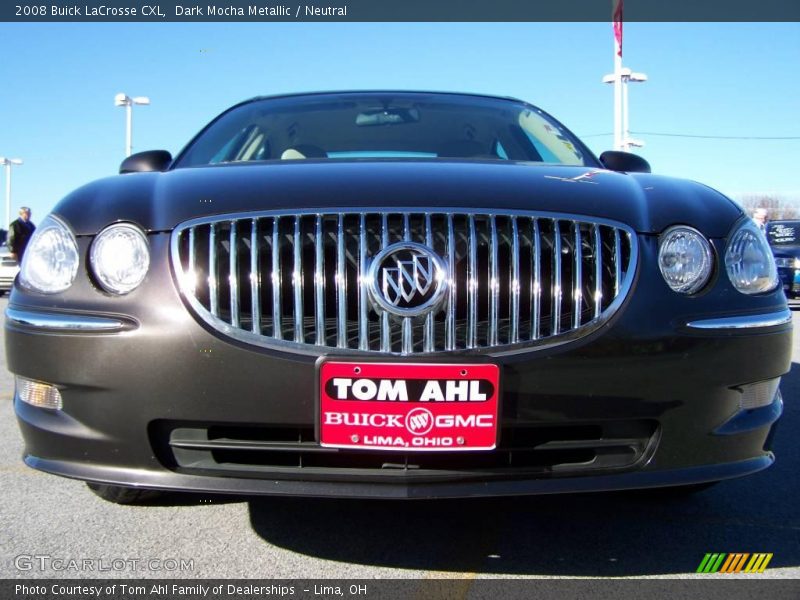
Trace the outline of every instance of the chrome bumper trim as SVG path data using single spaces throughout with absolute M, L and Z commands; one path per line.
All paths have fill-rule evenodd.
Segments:
M 11 308 L 7 308 L 5 313 L 7 321 L 17 325 L 38 329 L 65 331 L 92 332 L 107 332 L 120 331 L 130 327 L 129 323 L 121 319 L 115 318 L 72 314 L 36 312 Z
M 749 315 L 745 315 L 693 321 L 687 323 L 687 327 L 694 329 L 705 330 L 735 330 L 772 327 L 781 326 L 792 322 L 792 313 L 788 308 L 781 311 L 765 314 Z

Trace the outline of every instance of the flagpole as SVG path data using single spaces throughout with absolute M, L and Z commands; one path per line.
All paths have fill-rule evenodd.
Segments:
M 622 59 L 618 42 L 615 37 L 614 44 L 614 148 L 620 151 L 624 149 L 622 114 Z
M 614 44 L 614 148 L 617 150 L 625 150 L 625 145 L 623 129 L 622 70 L 622 38 L 623 16 L 623 0 L 612 0 L 612 20 Z

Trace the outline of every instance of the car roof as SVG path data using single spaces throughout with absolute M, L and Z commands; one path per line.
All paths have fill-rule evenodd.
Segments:
M 409 95 L 407 96 L 420 95 L 455 96 L 481 98 L 517 102 L 525 104 L 530 104 L 516 97 L 467 92 L 419 90 L 379 89 L 367 89 L 357 90 L 336 90 L 322 91 L 296 92 L 268 95 L 259 95 L 243 101 L 230 108 L 232 108 L 253 102 L 265 100 L 315 96 L 327 96 L 375 94 Z

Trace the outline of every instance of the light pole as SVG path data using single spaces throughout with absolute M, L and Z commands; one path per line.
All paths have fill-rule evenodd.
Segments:
M 3 157 L 0 157 L 0 165 L 5 166 L 5 178 L 6 182 L 5 197 L 5 226 L 7 229 L 10 225 L 11 189 L 11 166 L 19 166 L 23 164 L 23 160 L 17 158 L 11 159 Z
M 632 83 L 647 82 L 647 75 L 643 73 L 633 72 L 628 68 L 624 68 L 621 73 L 623 84 L 622 115 L 623 123 L 622 121 L 623 150 L 628 151 L 631 146 L 638 147 L 644 146 L 644 142 L 630 137 L 629 124 L 628 83 Z
M 647 74 L 635 72 L 626 67 L 620 67 L 614 74 L 610 74 L 603 77 L 603 83 L 615 84 L 615 118 L 614 129 L 615 137 L 614 148 L 620 150 L 627 151 L 632 147 L 642 147 L 644 142 L 630 137 L 629 128 L 628 83 L 647 82 Z M 617 90 L 618 85 L 621 89 L 621 95 Z
M 133 105 L 150 105 L 150 100 L 148 97 L 142 96 L 132 98 L 123 93 L 118 93 L 114 98 L 115 106 L 121 106 L 126 108 L 126 157 L 130 156 L 132 152 L 132 109 Z

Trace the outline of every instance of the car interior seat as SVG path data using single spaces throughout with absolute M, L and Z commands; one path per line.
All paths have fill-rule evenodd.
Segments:
M 327 153 L 321 148 L 317 146 L 309 144 L 300 144 L 286 149 L 281 155 L 282 160 L 304 159 L 311 158 L 327 158 Z

